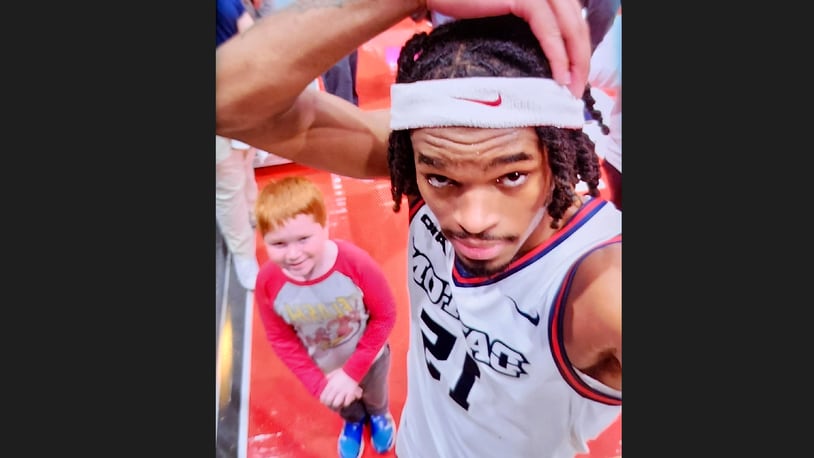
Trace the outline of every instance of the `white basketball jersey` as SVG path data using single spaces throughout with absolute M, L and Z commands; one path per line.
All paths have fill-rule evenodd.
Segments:
M 522 458 L 526 457 L 569 458 L 588 451 L 585 443 L 605 430 L 621 414 L 621 392 L 609 388 L 572 368 L 563 350 L 561 320 L 564 300 L 575 267 L 586 253 L 609 243 L 621 243 L 621 212 L 604 200 L 590 199 L 556 236 L 512 263 L 506 271 L 491 279 L 469 277 L 455 266 L 453 249 L 439 230 L 438 221 L 425 204 L 410 209 L 408 272 L 410 300 L 410 342 L 407 356 L 408 392 L 400 423 L 396 452 L 398 458 Z

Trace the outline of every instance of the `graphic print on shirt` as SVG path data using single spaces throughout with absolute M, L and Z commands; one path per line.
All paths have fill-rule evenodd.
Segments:
M 350 296 L 337 297 L 335 301 L 328 304 L 321 303 L 317 304 L 285 304 L 283 308 L 285 320 L 300 330 L 309 330 L 301 336 L 307 346 L 315 346 L 322 350 L 336 347 L 353 338 L 361 329 L 360 323 L 362 319 L 361 310 L 363 306 L 361 295 L 355 294 Z M 311 329 L 307 324 L 318 323 L 322 325 Z
M 413 242 L 411 256 L 412 281 L 423 289 L 431 303 L 459 322 L 463 334 L 466 354 L 455 383 L 448 394 L 464 409 L 469 409 L 468 396 L 474 384 L 481 375 L 478 363 L 484 364 L 496 372 L 507 377 L 518 378 L 527 374 L 523 366 L 529 362 L 524 355 L 505 344 L 501 336 L 491 336 L 486 332 L 469 326 L 461 320 L 453 298 L 452 285 L 436 274 L 436 268 L 428 255 L 419 250 Z M 458 339 L 455 334 L 447 329 L 422 309 L 420 315 L 422 338 L 425 350 L 425 358 L 428 371 L 435 380 L 441 380 L 440 361 L 445 361 L 449 358 Z M 426 229 L 432 233 L 431 228 Z

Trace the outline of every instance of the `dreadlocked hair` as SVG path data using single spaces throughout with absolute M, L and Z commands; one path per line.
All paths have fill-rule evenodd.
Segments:
M 527 22 L 513 15 L 457 20 L 440 25 L 429 33 L 423 32 L 416 34 L 405 43 L 399 56 L 395 83 L 409 83 L 426 80 L 473 77 L 552 77 L 550 66 Z M 551 226 L 556 229 L 565 212 L 578 197 L 574 190 L 580 179 L 587 184 L 589 196 L 599 196 L 598 185 L 600 174 L 599 161 L 590 138 L 580 130 L 537 125 L 536 130 L 541 146 L 546 149 L 554 183 L 553 197 L 547 209 L 554 220 Z M 420 196 L 417 184 L 413 148 L 409 130 L 392 131 L 389 138 L 388 155 L 394 211 L 400 211 L 402 196 Z M 582 97 L 588 112 L 606 132 L 601 113 L 593 107 L 595 102 L 590 93 L 590 88 L 587 84 Z

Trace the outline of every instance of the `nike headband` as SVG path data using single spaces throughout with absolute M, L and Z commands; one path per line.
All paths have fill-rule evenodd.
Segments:
M 391 129 L 399 130 L 429 127 L 465 127 L 500 128 L 538 126 L 552 126 L 564 128 L 582 128 L 584 124 L 584 102 L 574 96 L 563 86 L 548 78 L 468 77 L 395 84 L 391 85 Z

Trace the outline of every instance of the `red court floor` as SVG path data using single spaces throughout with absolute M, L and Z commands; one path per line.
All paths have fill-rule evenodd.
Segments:
M 329 224 L 332 237 L 350 240 L 368 251 L 382 265 L 397 300 L 399 313 L 390 340 L 392 351 L 392 363 L 390 379 L 391 409 L 397 423 L 404 403 L 406 388 L 405 360 L 408 340 L 406 273 L 407 214 L 405 205 L 400 213 L 393 213 L 388 179 L 361 180 L 338 176 L 291 164 L 259 168 L 256 172 L 258 186 L 262 187 L 268 180 L 290 174 L 301 174 L 313 180 L 324 193 L 329 213 Z M 328 410 L 309 394 L 273 353 L 265 337 L 262 324 L 255 308 L 252 325 L 246 458 L 288 457 L 293 458 L 320 458 L 336 456 L 336 442 L 341 423 L 340 418 Z M 621 455 L 621 418 L 591 445 L 591 453 L 575 458 L 609 458 Z M 261 264 L 267 260 L 265 249 L 258 234 L 258 258 Z M 393 452 L 378 456 L 370 447 L 366 447 L 362 457 L 395 456 Z
M 388 179 L 362 180 L 343 177 L 291 164 L 256 168 L 257 183 L 260 188 L 270 179 L 290 174 L 301 174 L 313 180 L 323 191 L 329 211 L 330 232 L 332 237 L 350 240 L 368 251 L 383 268 L 398 302 L 399 312 L 390 340 L 392 351 L 392 363 L 390 379 L 391 411 L 398 424 L 406 393 L 405 361 L 408 341 L 406 270 L 407 211 L 405 203 L 400 213 L 393 213 Z M 310 395 L 273 353 L 265 337 L 261 322 L 255 306 L 253 313 L 249 346 L 248 389 L 248 418 L 246 423 L 245 458 L 289 457 L 294 458 L 323 458 L 336 456 L 336 442 L 342 421 Z M 360 105 L 369 109 L 387 106 L 394 58 L 403 41 L 414 32 L 428 29 L 428 25 L 405 20 L 360 49 L 358 85 Z M 621 456 L 621 418 L 591 444 L 591 453 L 574 458 L 608 458 Z M 258 234 L 257 255 L 261 264 L 267 261 L 264 245 Z M 362 457 L 395 456 L 393 452 L 379 456 L 367 445 Z

